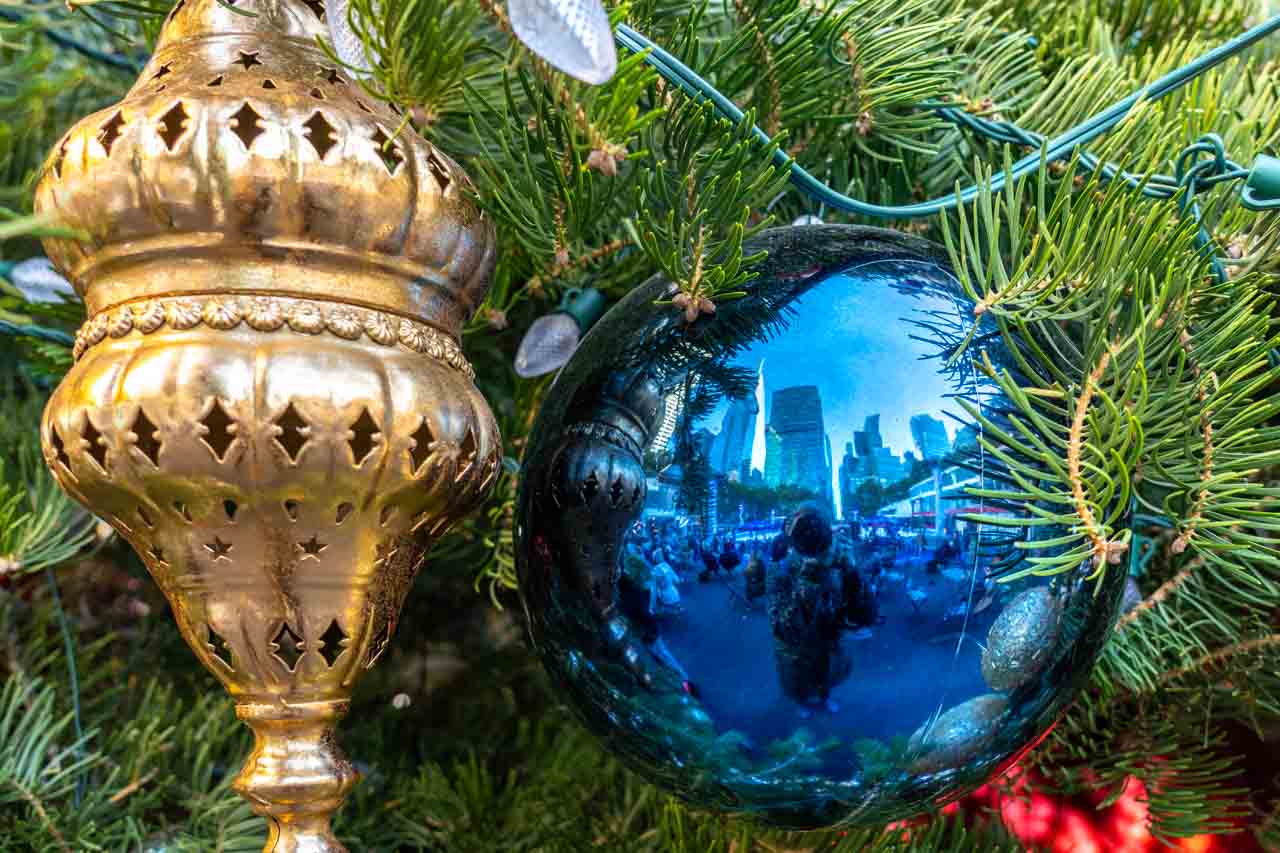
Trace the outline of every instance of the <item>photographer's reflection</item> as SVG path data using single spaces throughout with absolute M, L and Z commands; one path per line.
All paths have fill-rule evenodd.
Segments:
M 851 670 L 851 659 L 841 650 L 842 605 L 839 580 L 832 556 L 832 527 L 824 512 L 814 503 L 805 503 L 790 517 L 786 531 L 790 547 L 785 557 L 778 562 L 769 580 L 769 613 L 780 684 L 785 695 L 800 706 L 799 713 L 802 718 L 811 717 L 813 707 L 825 707 L 831 714 L 840 710 L 830 696 L 832 688 L 846 678 Z

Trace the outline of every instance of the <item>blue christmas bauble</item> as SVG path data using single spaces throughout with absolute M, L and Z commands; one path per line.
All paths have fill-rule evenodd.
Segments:
M 895 232 L 843 226 L 803 226 L 766 232 L 752 248 L 768 251 L 743 295 L 688 323 L 670 282 L 658 278 L 635 290 L 593 328 L 548 392 L 524 457 L 517 526 L 518 569 L 534 646 L 584 723 L 633 769 L 697 806 L 751 815 L 790 828 L 883 823 L 933 808 L 993 778 L 1043 736 L 1070 700 L 1106 641 L 1124 585 L 1123 570 L 1095 573 L 1090 562 L 1050 579 L 1025 573 L 1029 560 L 1062 547 L 1063 530 L 1033 524 L 1035 507 L 990 496 L 1013 485 L 1001 449 L 1016 434 L 1014 406 L 990 377 L 992 370 L 1022 377 L 1035 361 L 965 294 L 937 246 Z

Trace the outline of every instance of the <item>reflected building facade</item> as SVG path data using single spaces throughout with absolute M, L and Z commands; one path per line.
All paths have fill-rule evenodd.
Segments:
M 854 432 L 854 441 L 846 445 L 846 454 L 841 466 L 840 485 L 843 505 L 850 506 L 850 500 L 845 495 L 851 496 L 863 482 L 874 479 L 884 486 L 893 484 L 908 476 L 911 470 L 911 459 L 900 457 L 884 444 L 880 429 L 880 414 L 876 413 L 865 417 L 863 429 Z
M 805 385 L 780 389 L 773 394 L 770 421 L 770 427 L 778 437 L 776 478 L 779 485 L 795 485 L 810 491 L 830 501 L 831 480 L 829 463 L 829 447 L 824 424 L 821 397 L 817 386 Z M 767 474 L 770 463 L 766 456 Z
M 721 428 L 710 448 L 709 460 L 712 470 L 732 480 L 747 482 L 750 477 L 752 452 L 763 401 L 764 389 L 763 364 L 757 370 L 757 383 L 752 395 L 731 401 L 722 423 Z
M 765 484 L 770 488 L 777 488 L 781 483 L 781 464 L 782 442 L 781 437 L 771 424 L 765 427 L 765 463 L 764 476 Z
M 859 468 L 858 461 L 854 453 L 854 446 L 852 442 L 847 442 L 838 475 L 838 485 L 840 493 L 842 515 L 844 519 L 851 519 L 854 514 L 854 495 L 859 482 L 858 477 Z
M 951 443 L 943 423 L 929 414 L 914 414 L 910 419 L 910 429 L 914 442 L 922 460 L 928 462 L 935 462 L 943 459 L 951 452 Z

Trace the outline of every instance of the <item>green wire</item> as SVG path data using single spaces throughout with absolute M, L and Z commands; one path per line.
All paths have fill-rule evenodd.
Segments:
M 1122 121 L 1133 107 L 1142 100 L 1155 100 L 1172 92 L 1214 67 L 1245 50 L 1280 29 L 1280 19 L 1278 15 L 1172 72 L 1062 134 L 1043 143 L 1041 152 L 1023 157 L 1007 172 L 994 176 L 989 189 L 997 192 L 1009 180 L 1015 180 L 1038 171 L 1044 164 L 1070 156 L 1076 149 L 1102 136 Z M 972 186 L 932 201 L 900 206 L 875 205 L 841 194 L 814 177 L 780 149 L 773 154 L 776 165 L 790 170 L 792 184 L 826 206 L 861 216 L 893 219 L 925 217 L 966 204 L 978 196 L 983 188 Z M 664 78 L 692 96 L 710 101 L 722 115 L 738 125 L 746 118 L 738 107 L 688 67 L 640 33 L 624 24 L 617 27 L 615 37 L 618 44 L 631 52 L 644 54 L 645 60 Z M 963 121 L 964 126 L 1000 141 L 1020 143 L 1032 138 L 1028 132 L 1012 125 Z M 768 143 L 771 138 L 756 125 L 752 132 L 761 142 Z M 956 120 L 954 112 L 946 118 Z

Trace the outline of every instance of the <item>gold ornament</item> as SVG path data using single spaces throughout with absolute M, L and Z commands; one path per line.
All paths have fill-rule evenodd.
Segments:
M 238 716 L 254 730 L 257 744 L 234 786 L 270 824 L 267 852 L 342 851 L 328 824 L 357 776 L 333 741 L 356 680 L 389 645 L 404 598 L 431 542 L 483 499 L 498 474 L 501 437 L 458 344 L 459 331 L 484 294 L 493 265 L 494 232 L 467 197 L 467 179 L 455 163 L 407 128 L 391 109 L 366 98 L 316 45 L 328 33 L 317 0 L 182 0 L 167 20 L 150 63 L 124 101 L 78 123 L 53 151 L 36 192 L 36 208 L 88 233 L 87 241 L 49 239 L 45 251 L 83 297 L 90 317 L 77 336 L 74 366 L 50 400 L 41 429 L 46 459 L 63 488 L 120 532 L 138 552 L 170 602 L 182 636 L 235 698 Z

